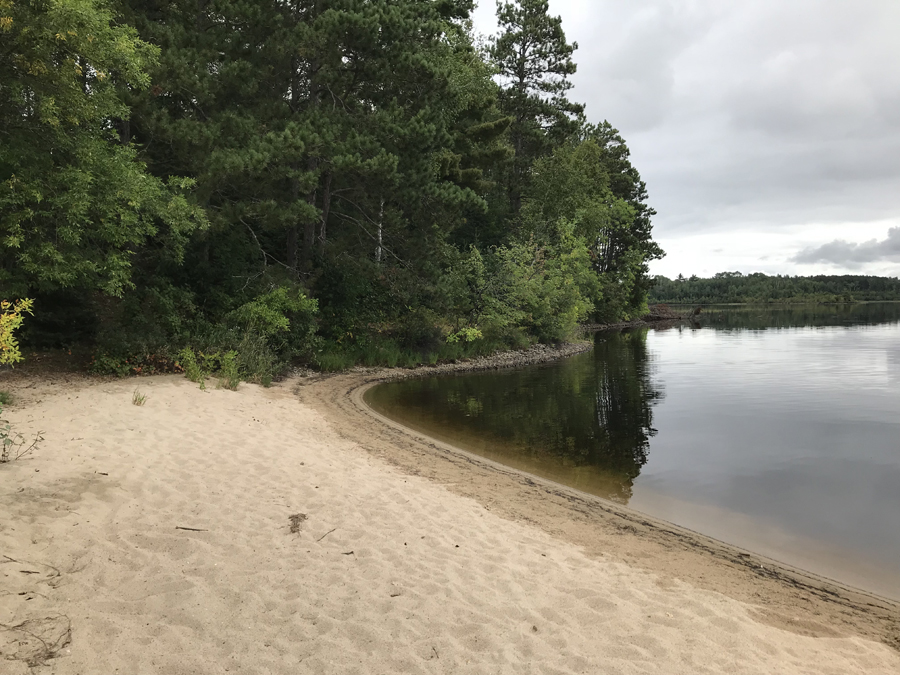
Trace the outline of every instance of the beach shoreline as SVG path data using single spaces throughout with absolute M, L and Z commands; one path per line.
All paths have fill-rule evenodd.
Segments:
M 601 557 L 607 555 L 655 573 L 666 574 L 739 600 L 760 603 L 764 608 L 760 614 L 772 625 L 807 635 L 831 635 L 835 626 L 843 626 L 862 636 L 877 639 L 900 650 L 900 602 L 767 557 L 616 503 L 493 461 L 411 429 L 373 410 L 362 400 L 367 389 L 389 381 L 470 370 L 463 365 L 439 373 L 392 369 L 373 369 L 309 381 L 299 380 L 294 388 L 301 400 L 326 416 L 341 435 L 407 472 L 426 476 L 510 519 L 526 522 Z M 383 428 L 381 433 L 372 434 L 372 421 Z M 613 548 L 604 546 L 611 536 L 617 541 Z M 482 480 L 471 480 L 475 471 Z M 797 613 L 808 615 L 800 620 Z
M 898 604 L 779 565 L 613 504 L 480 459 L 379 418 L 362 400 L 363 391 L 377 382 L 435 371 L 360 370 L 339 375 L 298 374 L 268 389 L 243 383 L 237 392 L 198 386 L 175 374 L 113 381 L 57 376 L 0 378 L 0 389 L 12 389 L 18 402 L 4 413 L 25 436 L 41 431 L 45 439 L 29 457 L 0 466 L 0 505 L 7 517 L 0 533 L 0 670 L 16 675 L 109 672 L 159 673 L 544 673 L 846 673 L 891 673 L 900 668 Z M 539 361 L 591 347 L 577 345 L 437 367 L 443 372 Z M 132 405 L 134 389 L 147 397 L 143 406 Z

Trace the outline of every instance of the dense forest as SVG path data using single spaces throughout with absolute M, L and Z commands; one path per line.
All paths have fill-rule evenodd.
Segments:
M 680 276 L 674 280 L 660 276 L 654 277 L 650 300 L 657 303 L 690 304 L 738 303 L 846 302 L 900 300 L 900 279 L 887 277 L 850 275 L 790 276 L 768 276 L 762 273 L 744 274 L 737 272 L 721 272 L 710 278 L 686 277 Z
M 20 333 L 23 344 L 35 349 L 64 347 L 91 351 L 97 371 L 123 373 L 171 368 L 179 358 L 236 364 L 245 379 L 266 381 L 292 361 L 334 370 L 356 362 L 405 365 L 567 338 L 579 321 L 632 319 L 646 310 L 649 262 L 664 255 L 651 236 L 652 208 L 623 138 L 609 123 L 590 124 L 583 106 L 567 99 L 577 45 L 567 42 L 560 19 L 549 14 L 546 0 L 498 2 L 499 34 L 483 43 L 472 32 L 469 0 L 0 0 L 0 299 L 34 299 Z

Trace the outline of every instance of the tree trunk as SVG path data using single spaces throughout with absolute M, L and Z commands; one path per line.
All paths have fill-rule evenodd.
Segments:
M 384 199 L 381 197 L 380 203 L 379 216 L 377 224 L 377 245 L 375 255 L 376 262 L 381 263 L 383 257 L 382 238 L 383 213 L 384 211 Z
M 327 241 L 327 225 L 330 209 L 332 173 L 328 172 L 325 178 L 325 183 L 323 191 L 322 213 L 319 234 L 319 252 L 320 256 L 324 257 L 326 241 Z
M 304 270 L 308 271 L 312 266 L 317 220 L 309 217 L 303 225 L 303 236 L 302 257 Z M 312 208 L 316 209 L 317 187 L 315 187 L 307 194 L 307 202 Z M 314 157 L 310 157 L 307 162 L 307 170 L 312 173 L 316 171 L 318 167 L 318 159 Z
M 298 253 L 299 227 L 295 225 L 288 229 L 286 241 L 286 248 L 287 258 L 286 263 L 289 269 L 295 274 L 298 272 Z

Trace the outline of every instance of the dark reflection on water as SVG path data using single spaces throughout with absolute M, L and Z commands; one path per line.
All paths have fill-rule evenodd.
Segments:
M 421 431 L 449 440 L 487 456 L 620 502 L 627 502 L 631 496 L 633 482 L 647 461 L 651 437 L 656 433 L 652 426 L 652 405 L 662 398 L 662 388 L 650 378 L 647 329 L 628 332 L 597 334 L 593 351 L 552 365 L 392 383 L 369 390 L 366 401 L 376 410 Z
M 369 390 L 366 401 L 381 413 L 425 433 L 503 463 L 630 506 L 801 567 L 900 599 L 900 303 L 875 304 L 796 307 L 714 307 L 703 310 L 699 325 L 596 334 L 593 352 L 543 366 L 387 384 Z
M 725 330 L 738 329 L 764 330 L 776 328 L 872 325 L 900 322 L 900 303 L 861 303 L 857 304 L 812 305 L 710 306 L 702 309 L 699 319 L 699 325 Z

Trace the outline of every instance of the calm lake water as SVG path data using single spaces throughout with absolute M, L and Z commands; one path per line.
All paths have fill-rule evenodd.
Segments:
M 553 363 L 516 369 L 390 383 L 371 389 L 365 399 L 374 409 L 407 426 L 486 457 L 620 503 L 765 555 L 891 597 L 900 598 L 900 303 L 770 309 L 749 307 L 706 310 L 698 326 L 597 333 L 593 351 Z

